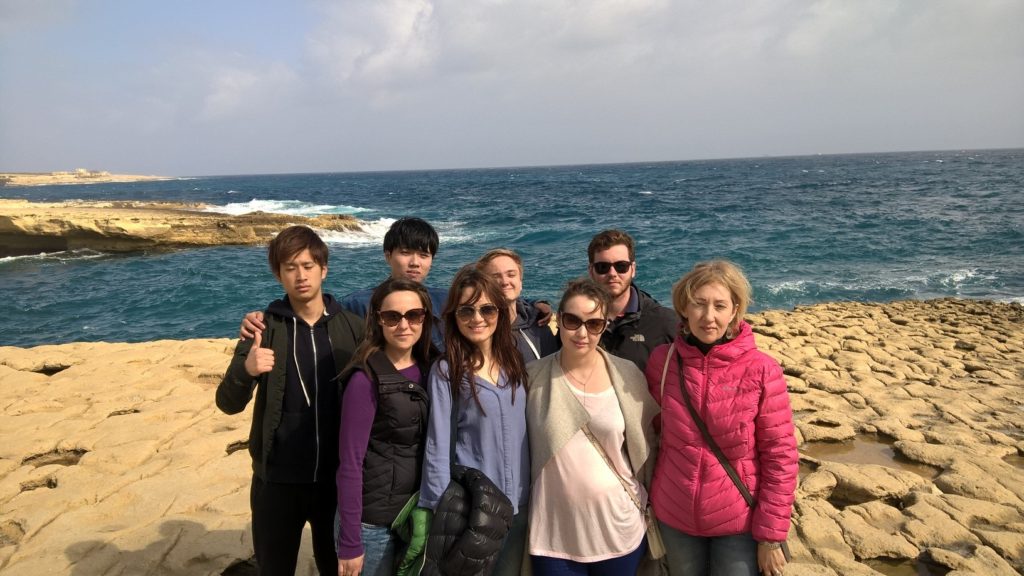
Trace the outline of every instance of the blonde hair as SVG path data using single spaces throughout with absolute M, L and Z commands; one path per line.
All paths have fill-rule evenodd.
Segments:
M 519 270 L 521 276 L 523 273 L 523 262 L 521 257 L 515 251 L 505 248 L 495 248 L 485 253 L 477 262 L 477 268 L 482 270 L 485 267 L 493 260 L 499 257 L 504 256 L 513 260 L 516 264 Z
M 726 260 L 714 260 L 698 263 L 673 286 L 672 293 L 672 300 L 674 309 L 681 318 L 685 318 L 685 312 L 688 306 L 694 299 L 693 293 L 707 285 L 717 283 L 728 289 L 732 297 L 733 303 L 737 308 L 735 316 L 729 325 L 728 333 L 729 337 L 734 336 L 752 300 L 751 296 L 752 290 L 749 282 L 739 266 Z M 682 326 L 686 327 L 686 322 L 682 322 Z

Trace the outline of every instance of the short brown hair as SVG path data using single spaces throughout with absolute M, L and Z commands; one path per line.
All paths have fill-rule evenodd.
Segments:
M 598 308 L 603 316 L 607 316 L 611 305 L 611 296 L 607 289 L 602 285 L 587 277 L 583 277 L 571 280 L 567 284 L 558 306 L 560 312 L 563 310 L 568 300 L 577 296 L 582 296 L 597 303 Z
M 481 269 L 498 257 L 507 257 L 513 260 L 516 264 L 521 276 L 523 272 L 523 262 L 521 257 L 513 250 L 505 248 L 495 248 L 487 252 L 479 258 L 476 265 L 478 269 Z
M 627 249 L 630 262 L 635 260 L 634 239 L 624 231 L 617 229 L 609 229 L 601 232 L 593 237 L 588 247 L 588 262 L 592 264 L 596 253 L 600 251 L 606 250 L 616 245 L 624 245 Z
M 739 266 L 726 260 L 713 260 L 698 263 L 673 286 L 672 293 L 672 300 L 674 309 L 681 318 L 685 318 L 685 312 L 688 305 L 694 299 L 693 294 L 699 289 L 709 284 L 717 283 L 729 290 L 734 304 L 737 308 L 736 314 L 729 326 L 729 331 L 734 335 L 739 324 L 742 320 L 752 299 L 751 295 L 752 291 L 750 283 Z
M 270 267 L 275 276 L 279 275 L 281 264 L 286 262 L 307 248 L 313 260 L 322 267 L 327 267 L 329 254 L 328 247 L 314 231 L 306 226 L 296 225 L 285 229 L 272 239 L 268 246 L 268 259 Z

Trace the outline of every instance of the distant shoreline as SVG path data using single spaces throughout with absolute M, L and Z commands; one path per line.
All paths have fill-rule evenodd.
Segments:
M 70 171 L 62 171 L 35 173 L 6 172 L 0 173 L 0 187 L 25 187 L 53 185 L 112 183 L 169 180 L 173 177 L 149 175 L 115 174 L 105 171 L 81 169 Z

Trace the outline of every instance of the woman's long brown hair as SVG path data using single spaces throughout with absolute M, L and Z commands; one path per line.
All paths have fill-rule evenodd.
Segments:
M 471 394 L 478 407 L 484 412 L 477 393 L 475 375 L 483 367 L 483 356 L 478 347 L 465 338 L 459 329 L 456 311 L 460 305 L 473 305 L 485 296 L 498 308 L 497 327 L 492 337 L 491 352 L 493 361 L 505 375 L 505 386 L 512 386 L 512 400 L 514 404 L 516 389 L 520 386 L 527 389 L 527 380 L 525 366 L 512 334 L 510 313 L 503 292 L 495 280 L 472 265 L 468 265 L 458 271 L 453 280 L 444 309 L 445 341 L 449 383 L 457 399 L 461 383 L 467 383 Z M 463 291 L 470 288 L 470 299 L 461 303 Z

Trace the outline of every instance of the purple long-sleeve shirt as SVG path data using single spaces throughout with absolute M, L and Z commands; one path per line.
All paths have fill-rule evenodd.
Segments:
M 337 544 L 337 553 L 339 559 L 351 559 L 363 555 L 364 551 L 361 538 L 361 523 L 363 508 L 363 468 L 371 431 L 377 408 L 378 397 L 375 385 L 365 372 L 360 370 L 354 373 L 346 386 L 343 394 L 339 435 L 339 464 L 336 476 L 336 482 L 340 527 Z M 418 365 L 413 365 L 399 372 L 414 383 L 422 380 Z

